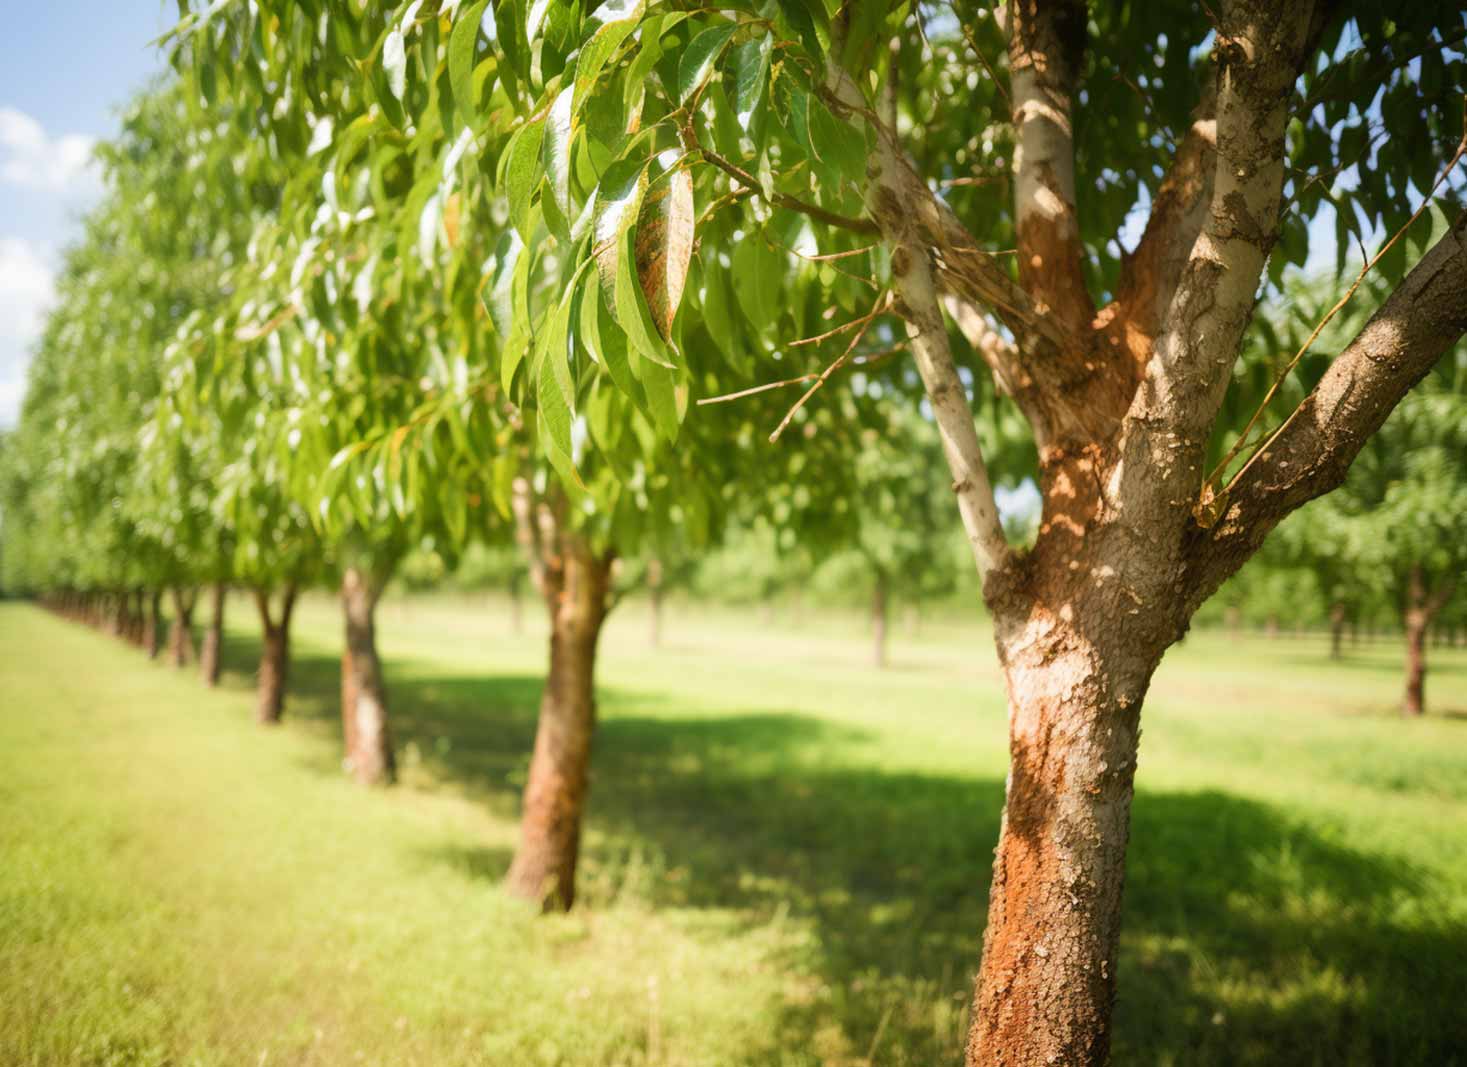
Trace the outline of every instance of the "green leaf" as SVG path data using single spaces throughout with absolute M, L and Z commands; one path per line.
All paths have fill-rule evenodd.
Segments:
M 448 53 L 448 67 L 455 104 L 464 123 L 472 126 L 478 117 L 475 108 L 478 100 L 473 85 L 474 63 L 483 15 L 490 0 L 478 0 L 460 14 L 451 31 Z
M 679 62 L 677 81 L 677 98 L 680 103 L 685 103 L 702 86 L 727 43 L 737 28 L 737 24 L 731 22 L 704 30 L 694 37 L 684 51 Z
M 544 127 L 543 146 L 544 165 L 547 184 L 561 220 L 570 220 L 573 216 L 570 203 L 570 157 L 575 128 L 573 109 L 573 87 L 568 86 L 559 93 L 549 111 Z
M 400 26 L 392 28 L 385 39 L 381 55 L 382 67 L 387 79 L 388 86 L 392 94 L 400 102 L 405 94 L 406 72 L 406 54 L 404 37 Z
M 512 135 L 501 163 L 501 182 L 509 202 L 510 218 L 524 241 L 532 240 L 533 232 L 530 204 L 539 181 L 541 168 L 541 147 L 545 132 L 544 120 L 536 120 L 523 126 Z
M 664 341 L 671 341 L 672 325 L 682 298 L 692 254 L 695 218 L 693 183 L 691 175 L 672 153 L 671 170 L 652 183 L 640 207 L 636 232 L 635 253 L 638 279 L 656 329 Z
M 591 37 L 582 47 L 576 65 L 574 89 L 575 111 L 579 111 L 584 105 L 593 86 L 609 58 L 636 27 L 645 8 L 645 0 L 611 0 L 597 9 L 591 18 L 600 24 Z
M 759 38 L 753 38 L 743 44 L 736 50 L 734 63 L 735 77 L 735 111 L 738 122 L 743 131 L 756 139 L 763 122 L 773 44 L 772 35 Z

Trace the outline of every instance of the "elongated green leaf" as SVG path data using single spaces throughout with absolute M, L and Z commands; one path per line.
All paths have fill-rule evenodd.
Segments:
M 748 40 L 736 50 L 734 66 L 735 74 L 735 106 L 737 121 L 746 134 L 756 137 L 762 123 L 766 104 L 773 43 L 772 35 Z
M 530 206 L 541 173 L 541 147 L 545 132 L 544 120 L 537 120 L 522 127 L 512 135 L 501 162 L 500 181 L 509 202 L 511 220 L 525 242 L 531 241 L 533 233 Z
M 677 79 L 677 97 L 680 103 L 684 103 L 702 86 L 737 27 L 735 23 L 731 22 L 703 30 L 690 42 L 680 58 Z
M 551 107 L 545 123 L 543 142 L 544 165 L 547 184 L 560 218 L 566 221 L 566 231 L 573 215 L 570 202 L 570 158 L 575 130 L 573 107 L 573 88 L 568 86 L 559 93 Z
M 474 79 L 475 59 L 483 16 L 490 0 L 478 0 L 459 14 L 451 32 L 448 53 L 448 65 L 454 101 L 462 121 L 471 127 L 478 118 L 476 108 L 478 98 L 474 91 Z
M 636 28 L 645 7 L 645 0 L 613 0 L 599 7 L 591 18 L 600 24 L 591 37 L 581 48 L 575 71 L 575 111 L 579 111 L 588 99 L 591 89 L 611 55 Z

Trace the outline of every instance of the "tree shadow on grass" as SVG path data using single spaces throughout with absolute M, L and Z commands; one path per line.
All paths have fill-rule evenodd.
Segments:
M 863 732 L 798 712 L 749 711 L 673 719 L 664 695 L 603 688 L 582 879 L 582 907 L 606 907 L 625 892 L 659 909 L 719 908 L 745 929 L 769 931 L 780 976 L 779 1044 L 816 1062 L 859 1063 L 877 1046 L 876 1064 L 959 1063 L 972 973 L 977 963 L 1004 787 L 999 780 L 889 772 L 841 758 Z M 1457 1064 L 1467 1062 L 1467 1019 L 1459 995 L 1467 983 L 1467 929 L 1434 916 L 1442 901 L 1423 873 L 1325 838 L 1271 805 L 1220 791 L 1170 793 L 1147 791 L 1144 780 L 1133 811 L 1113 1062 L 1117 1064 L 1248 1065 Z M 506 815 L 514 814 L 533 738 L 540 677 L 444 678 L 410 662 L 388 665 L 392 723 L 400 752 L 413 751 L 432 771 Z M 296 660 L 289 715 L 334 731 L 339 670 L 336 660 L 307 654 Z M 508 855 L 466 844 L 429 856 L 493 883 L 503 877 Z M 229 662 L 249 662 L 250 642 L 237 641 Z

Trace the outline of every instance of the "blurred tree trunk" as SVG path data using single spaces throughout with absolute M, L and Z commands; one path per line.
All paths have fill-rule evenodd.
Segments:
M 878 567 L 874 569 L 874 579 L 871 612 L 873 636 L 873 665 L 879 669 L 885 669 L 888 661 L 887 646 L 888 642 L 889 582 L 887 573 L 883 568 Z
M 352 565 L 344 572 L 341 593 L 345 624 L 345 639 L 342 661 L 342 714 L 346 765 L 355 780 L 361 785 L 382 785 L 391 783 L 395 777 L 395 762 L 388 725 L 387 697 L 381 664 L 375 641 L 375 609 L 385 582 L 385 576 L 370 573 L 364 568 Z
M 218 685 L 221 671 L 222 651 L 222 638 L 226 601 L 226 587 L 224 582 L 216 581 L 211 587 L 210 616 L 209 623 L 204 636 L 200 656 L 201 675 L 206 686 L 213 688 Z
M 150 659 L 156 659 L 160 651 L 160 639 L 162 600 L 162 591 L 155 589 L 149 593 L 147 615 L 144 626 L 143 646 Z
M 660 560 L 654 557 L 649 560 L 647 566 L 647 581 L 650 605 L 649 638 L 651 646 L 655 648 L 660 647 L 662 632 L 663 587 L 663 569 Z
M 278 619 L 272 614 L 269 591 L 256 588 L 255 595 L 262 626 L 262 651 L 257 677 L 256 721 L 261 725 L 274 725 L 280 722 L 283 714 L 285 690 L 289 667 L 289 633 L 297 589 L 295 582 L 290 582 L 284 587 Z
M 192 630 L 192 618 L 196 597 L 196 590 L 176 586 L 171 589 L 171 596 L 173 612 L 169 635 L 169 645 L 170 661 L 175 668 L 181 668 L 194 658 L 195 653 Z
M 1429 586 L 1420 565 L 1411 567 L 1403 613 L 1403 622 L 1406 644 L 1406 686 L 1402 712 L 1407 716 L 1418 717 L 1425 713 L 1424 687 L 1427 669 L 1426 658 L 1427 637 L 1433 621 L 1450 596 L 1455 584 L 1449 579 L 1433 590 Z
M 520 573 L 516 572 L 509 577 L 508 590 L 510 599 L 511 627 L 512 632 L 517 635 L 523 633 L 523 594 L 522 589 L 523 577 Z
M 1342 602 L 1337 601 L 1331 605 L 1330 612 L 1331 640 L 1330 655 L 1333 660 L 1342 658 L 1342 650 L 1343 638 L 1348 618 L 1347 606 Z
M 528 485 L 516 485 L 515 512 L 519 538 L 527 550 L 533 582 L 544 597 L 550 620 L 549 669 L 541 702 L 535 744 L 524 794 L 519 843 L 505 885 L 511 895 L 537 903 L 546 911 L 570 909 L 575 900 L 575 876 L 589 777 L 590 756 L 596 718 L 594 679 L 598 641 L 608 610 L 612 553 L 597 554 L 582 535 L 564 528 L 563 517 L 547 504 L 533 504 Z

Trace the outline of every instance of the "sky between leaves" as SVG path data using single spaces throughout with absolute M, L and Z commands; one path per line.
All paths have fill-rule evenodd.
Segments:
M 115 131 L 118 109 L 164 65 L 150 44 L 172 21 L 177 6 L 158 0 L 66 0 L 32 7 L 24 18 L 9 19 L 7 47 L 0 66 L 0 430 L 12 427 L 17 419 L 31 346 L 39 332 L 64 246 L 79 234 L 78 217 L 93 204 L 101 188 L 91 157 L 93 143 Z

